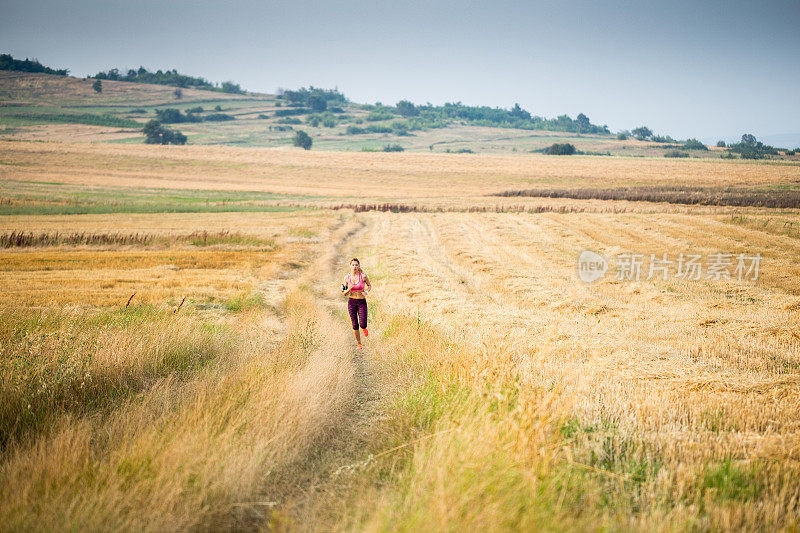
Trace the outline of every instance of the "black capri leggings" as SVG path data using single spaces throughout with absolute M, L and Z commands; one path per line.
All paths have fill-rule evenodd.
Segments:
M 367 303 L 365 299 L 348 298 L 348 310 L 351 320 L 353 330 L 359 330 L 359 324 L 362 329 L 367 329 Z

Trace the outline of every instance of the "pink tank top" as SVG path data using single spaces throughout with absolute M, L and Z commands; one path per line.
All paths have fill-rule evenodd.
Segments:
M 363 275 L 360 271 L 359 274 L 359 281 L 356 283 L 351 287 L 351 291 L 363 291 L 365 287 L 363 279 Z M 352 275 L 348 273 L 348 278 L 352 283 Z

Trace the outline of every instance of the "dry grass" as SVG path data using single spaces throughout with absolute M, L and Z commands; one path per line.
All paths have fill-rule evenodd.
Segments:
M 566 189 L 536 189 L 505 191 L 497 195 L 507 197 L 538 197 L 561 198 L 663 202 L 684 204 L 721 205 L 728 206 L 751 207 L 788 208 L 795 209 L 800 208 L 800 190 L 737 188 L 674 186 L 650 186 L 646 187 L 631 187 L 611 189 L 596 189 L 592 188 L 572 190 Z
M 367 154 L 303 154 L 223 149 L 150 152 L 148 148 L 20 145 L 4 155 L 6 176 L 43 180 L 49 168 L 74 182 L 100 182 L 104 175 L 169 187 L 240 188 L 326 194 L 330 204 L 409 206 L 407 212 L 332 210 L 279 213 L 116 214 L 0 217 L 0 232 L 24 231 L 28 235 L 147 235 L 150 240 L 90 245 L 64 238 L 51 247 L 15 247 L 0 253 L 0 346 L 2 350 L 0 482 L 0 518 L 7 529 L 521 530 L 789 530 L 800 527 L 800 426 L 796 414 L 800 405 L 800 311 L 798 213 L 766 209 L 735 213 L 653 204 L 648 212 L 624 212 L 630 204 L 609 201 L 610 212 L 583 211 L 579 200 L 557 199 L 563 211 L 495 212 L 484 195 L 533 182 L 657 182 L 658 173 L 712 185 L 786 185 L 798 178 L 794 166 L 675 161 L 509 159 Z M 614 280 L 613 273 L 591 285 L 576 280 L 576 256 L 586 248 L 603 254 L 762 253 L 761 275 L 757 281 Z M 354 353 L 338 282 L 351 256 L 358 256 L 372 281 L 370 332 L 365 353 Z M 224 241 L 201 247 L 182 239 L 194 232 L 239 237 L 268 245 Z
M 634 216 L 540 215 L 380 215 L 370 216 L 370 245 L 360 249 L 364 262 L 379 270 L 383 297 L 403 319 L 387 326 L 405 356 L 435 374 L 433 396 L 447 396 L 454 383 L 473 391 L 434 410 L 428 434 L 454 430 L 417 444 L 393 483 L 368 485 L 356 499 L 362 524 L 371 529 L 462 526 L 494 529 L 544 527 L 557 520 L 566 528 L 678 529 L 777 528 L 797 526 L 799 447 L 797 418 L 800 351 L 796 256 L 796 242 L 712 219 L 664 215 L 656 220 Z M 711 250 L 754 246 L 770 258 L 758 283 L 695 282 L 603 282 L 588 286 L 576 280 L 575 259 L 584 246 L 607 253 L 616 250 Z M 437 325 L 416 336 L 415 323 Z M 373 477 L 386 475 L 379 460 Z
M 102 80 L 103 92 L 98 94 L 92 88 L 93 79 L 85 80 L 76 78 L 42 74 L 36 74 L 8 71 L 2 71 L 0 75 L 0 100 L 17 104 L 56 105 L 94 105 L 98 106 L 129 105 L 133 102 L 141 106 L 156 105 L 175 102 L 174 87 L 131 83 L 108 80 Z M 187 102 L 212 98 L 222 100 L 235 100 L 244 98 L 238 95 L 205 91 L 194 89 L 183 89 L 182 102 Z
M 57 232 L 49 233 L 38 233 L 22 231 L 16 231 L 0 234 L 0 247 L 5 248 L 48 247 L 66 245 L 108 246 L 167 246 L 179 244 L 187 244 L 195 246 L 211 246 L 224 244 L 239 246 L 260 246 L 268 248 L 274 246 L 274 241 L 258 239 L 227 230 L 222 230 L 218 232 L 211 232 L 204 230 L 186 234 L 166 235 L 157 235 L 145 233 L 90 233 L 84 232 L 62 233 Z
M 434 154 L 416 153 L 348 153 L 188 146 L 178 147 L 12 142 L 0 142 L 0 152 L 5 165 L 0 165 L 0 179 L 18 179 L 88 185 L 181 188 L 209 190 L 242 190 L 324 197 L 343 200 L 356 199 L 399 203 L 429 199 L 453 205 L 511 189 L 554 186 L 574 188 L 661 185 L 665 175 L 676 185 L 709 186 L 790 186 L 800 180 L 800 164 L 690 160 L 665 160 L 661 158 L 555 158 L 542 155 L 519 156 Z

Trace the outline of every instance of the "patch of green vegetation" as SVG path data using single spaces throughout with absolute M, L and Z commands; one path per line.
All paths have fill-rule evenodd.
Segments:
M 229 350 L 233 336 L 208 335 L 193 323 L 182 329 L 173 329 L 174 314 L 143 305 L 82 315 L 77 315 L 60 310 L 5 310 L 0 313 L 0 393 L 0 448 L 25 437 L 46 431 L 54 419 L 67 412 L 79 416 L 112 409 L 125 399 L 149 386 L 159 377 L 198 371 Z M 108 357 L 108 349 L 118 350 L 125 355 L 113 371 L 105 371 L 95 361 L 97 356 Z M 126 339 L 137 339 L 129 346 L 116 346 Z
M 705 409 L 701 415 L 701 419 L 705 427 L 710 431 L 717 433 L 721 431 L 729 431 L 738 429 L 730 420 L 725 410 L 721 408 L 716 409 Z
M 311 200 L 311 197 L 293 196 L 253 191 L 209 191 L 182 189 L 143 189 L 120 187 L 95 187 L 54 183 L 8 180 L 0 184 L 0 193 L 4 197 L 15 201 L 0 205 L 0 215 L 84 214 L 123 213 L 196 213 L 231 212 L 290 212 L 301 208 L 267 204 L 276 200 Z
M 230 312 L 237 313 L 261 309 L 267 306 L 263 295 L 259 292 L 243 292 L 228 300 L 224 304 L 225 308 Z
M 595 433 L 601 431 L 608 431 L 614 429 L 616 426 L 612 423 L 605 420 L 597 424 L 592 424 L 584 425 L 577 416 L 573 415 L 564 420 L 561 424 L 559 432 L 563 438 L 570 439 L 589 433 Z
M 704 475 L 702 488 L 713 492 L 714 496 L 721 500 L 749 501 L 757 498 L 761 492 L 763 488 L 756 475 L 755 467 L 751 465 L 747 466 L 735 463 L 729 458 L 716 464 L 709 465 Z
M 428 373 L 424 380 L 399 395 L 395 400 L 392 406 L 392 411 L 402 413 L 403 423 L 408 426 L 409 430 L 413 433 L 420 431 L 429 431 L 451 406 L 466 400 L 469 394 L 467 390 L 453 383 L 447 384 L 439 382 L 432 373 Z
M 85 113 L 81 114 L 68 114 L 62 113 L 58 114 L 38 113 L 11 113 L 2 115 L 2 124 L 14 125 L 8 119 L 21 121 L 19 123 L 32 124 L 82 124 L 126 128 L 131 128 L 140 129 L 143 125 L 136 121 L 112 116 L 107 114 L 101 115 Z

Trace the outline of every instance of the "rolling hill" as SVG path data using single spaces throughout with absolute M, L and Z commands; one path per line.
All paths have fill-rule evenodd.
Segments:
M 187 136 L 190 144 L 204 144 L 280 148 L 291 148 L 294 131 L 301 128 L 312 136 L 314 150 L 363 151 L 381 150 L 392 144 L 411 151 L 470 153 L 507 153 L 540 151 L 554 143 L 572 143 L 579 152 L 592 155 L 661 156 L 675 149 L 676 145 L 639 141 L 635 139 L 618 140 L 615 135 L 575 133 L 487 126 L 474 121 L 453 120 L 441 127 L 425 127 L 410 130 L 405 126 L 408 122 L 391 107 L 382 108 L 383 117 L 375 121 L 374 106 L 349 103 L 323 114 L 301 113 L 292 116 L 296 109 L 278 95 L 253 93 L 233 94 L 187 88 L 178 96 L 174 87 L 120 81 L 102 80 L 102 93 L 92 89 L 93 80 L 46 74 L 0 71 L 0 139 L 143 143 L 145 138 L 138 129 L 156 116 L 157 111 L 173 108 L 181 111 L 183 117 L 189 110 L 198 121 L 174 124 Z M 687 152 L 691 157 L 719 157 L 723 152 L 711 146 L 708 152 L 699 150 Z M 202 120 L 210 115 L 227 115 L 231 120 Z

